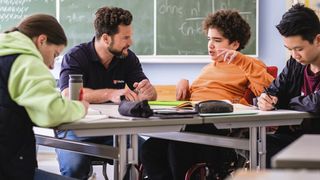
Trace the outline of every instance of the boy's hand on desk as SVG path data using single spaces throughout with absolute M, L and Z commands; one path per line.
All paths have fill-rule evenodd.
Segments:
M 188 100 L 190 97 L 189 85 L 189 81 L 185 79 L 181 79 L 178 83 L 176 87 L 176 100 Z
M 258 98 L 258 102 L 257 104 L 260 110 L 267 111 L 276 109 L 275 108 L 275 104 L 277 103 L 278 99 L 276 96 L 270 96 L 269 94 L 269 97 L 266 93 L 262 93 Z

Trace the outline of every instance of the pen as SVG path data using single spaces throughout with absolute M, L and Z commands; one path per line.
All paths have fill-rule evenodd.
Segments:
M 126 117 L 116 116 L 108 115 L 107 118 L 111 119 L 124 120 L 133 120 L 133 117 Z
M 264 86 L 264 90 L 269 98 L 272 100 L 272 98 L 267 88 L 265 87 Z M 276 108 L 274 102 L 272 102 L 272 105 L 276 111 Z
M 267 88 L 264 87 L 264 90 L 269 98 L 272 99 L 272 98 Z

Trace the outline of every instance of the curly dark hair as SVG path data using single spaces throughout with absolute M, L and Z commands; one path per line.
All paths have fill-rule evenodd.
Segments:
M 233 10 L 219 10 L 214 13 L 209 14 L 205 19 L 203 22 L 203 29 L 207 35 L 209 28 L 214 28 L 218 29 L 223 36 L 224 37 L 228 39 L 230 43 L 237 41 L 239 42 L 239 48 L 236 50 L 238 51 L 242 50 L 245 46 L 250 38 L 251 35 L 250 28 L 249 24 L 245 21 L 237 11 Z
M 121 25 L 130 25 L 132 21 L 133 17 L 131 13 L 127 10 L 121 9 L 123 8 L 113 7 L 101 7 L 103 8 L 99 8 L 95 14 L 96 16 L 94 23 L 95 30 L 96 32 L 95 34 L 97 39 L 101 39 L 99 38 L 105 33 L 111 36 L 117 33 L 118 33 L 118 26 Z
M 315 12 L 311 9 L 299 3 L 294 5 L 282 16 L 282 18 L 280 22 L 276 27 L 281 35 L 285 37 L 300 35 L 303 39 L 308 41 L 312 44 L 314 39 L 318 33 L 319 35 L 320 33 L 320 24 L 319 19 Z

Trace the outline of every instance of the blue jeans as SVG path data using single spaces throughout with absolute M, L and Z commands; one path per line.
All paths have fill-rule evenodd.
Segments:
M 87 179 L 90 171 L 91 164 L 91 160 L 94 159 L 96 160 L 99 159 L 103 160 L 103 158 L 99 158 L 81 154 L 60 149 L 56 149 L 56 151 L 60 168 L 60 171 L 63 176 L 66 176 L 81 179 Z M 112 146 L 113 144 L 113 136 L 97 137 L 77 137 L 74 133 L 73 131 L 68 131 L 66 135 L 65 139 L 71 140 L 75 140 L 85 142 L 108 145 Z M 138 139 L 138 146 L 139 150 L 144 141 L 144 139 L 140 137 Z M 63 137 L 66 131 L 62 131 L 58 133 L 58 137 Z M 111 158 L 109 162 L 112 162 Z

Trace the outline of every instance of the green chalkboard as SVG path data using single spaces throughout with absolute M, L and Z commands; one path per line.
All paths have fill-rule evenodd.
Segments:
M 163 55 L 207 55 L 207 40 L 206 36 L 202 31 L 201 21 L 210 13 L 220 9 L 236 9 L 249 23 L 251 27 L 252 35 L 247 47 L 242 52 L 246 54 L 257 55 L 257 33 L 256 35 L 257 8 L 258 0 L 0 0 L 0 31 L 6 30 L 17 24 L 24 16 L 36 13 L 45 13 L 55 15 L 59 12 L 57 17 L 66 32 L 69 41 L 67 50 L 78 44 L 92 40 L 94 36 L 94 30 L 93 23 L 95 15 L 94 14 L 98 8 L 105 6 L 115 6 L 130 10 L 133 15 L 133 44 L 131 48 L 137 55 L 150 55 L 154 56 Z
M 130 49 L 134 51 L 136 54 L 143 55 L 148 55 L 153 54 L 154 50 L 153 48 L 154 40 L 153 42 L 154 30 L 154 0 L 86 0 L 60 0 L 60 21 L 66 32 L 69 41 L 69 45 L 66 49 L 78 44 L 92 40 L 94 33 L 94 27 L 93 23 L 95 15 L 94 15 L 98 8 L 105 6 L 114 6 L 123 8 L 129 10 L 133 15 L 133 39 L 134 43 Z
M 36 13 L 44 13 L 49 14 L 55 16 L 56 14 L 56 0 L 0 0 L 0 32 L 6 31 L 6 30 L 10 29 L 18 24 L 21 20 L 23 18 L 28 15 L 30 15 Z
M 215 0 L 215 8 L 216 10 L 221 9 L 228 9 L 226 8 L 233 9 L 237 9 L 244 18 L 249 24 L 251 28 L 251 37 L 246 47 L 242 52 L 245 54 L 257 54 L 256 49 L 257 43 L 257 34 L 256 30 L 257 26 L 257 17 L 258 19 L 257 13 L 258 15 L 257 8 L 257 1 L 259 0 Z
M 243 17 L 247 20 L 251 27 L 252 35 L 247 47 L 242 52 L 246 54 L 250 54 L 254 55 L 257 54 L 256 49 L 256 21 L 257 15 L 256 8 L 257 4 L 256 0 L 182 0 L 157 0 L 157 27 L 156 55 L 207 55 L 207 36 L 203 33 L 201 24 L 203 19 L 210 13 L 220 9 L 237 9 Z

